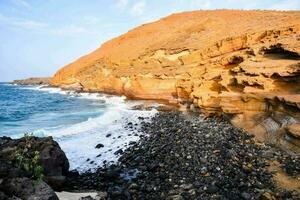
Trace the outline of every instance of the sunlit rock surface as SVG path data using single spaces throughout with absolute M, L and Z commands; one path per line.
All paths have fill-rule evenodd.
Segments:
M 256 135 L 259 140 L 267 139 L 271 142 L 283 142 L 290 141 L 294 144 L 293 148 L 299 148 L 299 138 L 287 133 L 288 127 L 300 121 L 300 114 L 300 12 L 252 11 L 219 10 L 217 11 L 199 11 L 174 14 L 152 23 L 142 25 L 124 34 L 105 43 L 97 50 L 64 67 L 56 73 L 51 82 L 55 86 L 67 87 L 67 85 L 77 86 L 86 91 L 98 91 L 119 94 L 124 94 L 131 98 L 146 99 L 162 99 L 172 102 L 185 103 L 199 108 L 208 115 L 227 114 L 235 125 L 243 128 Z

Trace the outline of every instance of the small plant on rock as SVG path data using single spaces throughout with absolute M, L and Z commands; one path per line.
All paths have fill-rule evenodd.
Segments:
M 33 151 L 32 146 L 33 146 L 31 138 L 32 136 L 32 134 L 30 134 L 26 133 L 25 135 L 24 133 L 25 144 L 23 148 L 16 151 L 15 158 L 17 162 L 18 167 L 24 170 L 29 173 L 32 177 L 33 178 L 38 182 L 42 180 L 44 176 L 43 173 L 43 167 L 39 164 L 40 160 L 40 155 L 39 151 Z

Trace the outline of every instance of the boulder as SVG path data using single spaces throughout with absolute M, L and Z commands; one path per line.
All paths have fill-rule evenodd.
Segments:
M 69 163 L 67 158 L 65 154 L 61 149 L 57 142 L 51 137 L 40 138 L 31 136 L 27 136 L 19 139 L 12 139 L 5 137 L 0 138 L 0 160 L 4 162 L 0 162 L 0 177 L 15 177 L 30 176 L 30 174 L 19 168 L 16 162 L 16 156 L 18 152 L 26 147 L 28 150 L 28 154 L 37 151 L 39 152 L 39 163 L 43 169 L 44 180 L 52 187 L 57 190 L 61 187 L 65 180 L 65 177 L 69 171 Z
M 0 186 L 0 190 L 3 191 L 1 195 L 1 191 L 0 193 L 0 200 L 2 195 L 12 196 L 11 197 L 15 196 L 21 199 L 32 200 L 58 200 L 57 196 L 51 187 L 44 182 L 42 181 L 37 182 L 31 179 L 24 177 L 20 178 L 18 178 L 6 179 Z

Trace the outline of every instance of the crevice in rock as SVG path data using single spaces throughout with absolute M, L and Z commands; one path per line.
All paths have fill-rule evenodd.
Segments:
M 232 83 L 228 84 L 228 87 L 231 91 L 236 92 L 243 92 L 243 91 L 245 87 L 246 86 L 238 83 L 236 78 L 233 78 L 229 81 Z
M 291 51 L 287 50 L 282 47 L 282 44 L 278 43 L 279 44 L 272 45 L 268 48 L 262 48 L 260 51 L 264 56 L 265 57 L 272 59 L 281 59 L 296 60 L 300 60 L 300 55 L 296 52 Z

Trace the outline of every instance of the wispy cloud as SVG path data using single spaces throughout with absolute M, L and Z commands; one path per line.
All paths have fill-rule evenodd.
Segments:
M 11 0 L 12 3 L 17 6 L 22 7 L 29 9 L 31 8 L 31 6 L 27 1 L 23 0 Z
M 122 9 L 120 10 L 124 10 L 127 6 L 128 4 L 128 0 L 117 0 L 116 4 L 117 8 Z
M 50 32 L 56 35 L 63 36 L 76 36 L 84 34 L 94 34 L 94 32 L 90 31 L 87 29 L 81 26 L 79 26 L 71 24 L 72 25 L 63 26 L 59 28 L 57 28 L 50 30 Z
M 41 22 L 33 20 L 24 19 L 12 17 L 8 17 L 1 14 L 0 15 L 0 25 L 3 24 L 1 25 L 9 26 L 15 28 L 30 30 L 39 30 L 48 27 L 48 24 L 46 23 Z
M 11 24 L 17 27 L 21 27 L 20 28 L 32 30 L 41 29 L 48 27 L 48 24 L 41 22 L 30 20 L 22 20 L 18 21 L 15 21 Z
M 59 36 L 79 36 L 83 34 L 94 34 L 94 32 L 90 31 L 84 27 L 72 24 L 70 25 L 62 25 L 59 27 L 55 26 L 51 26 L 50 24 L 38 21 L 33 20 L 25 19 L 10 17 L 5 16 L 0 13 L 0 25 L 4 25 L 6 28 L 9 27 L 13 29 L 20 30 L 30 31 L 35 32 L 40 32 L 47 33 Z
M 144 14 L 145 10 L 146 2 L 144 0 L 140 0 L 135 3 L 133 5 L 130 11 L 131 15 L 136 16 L 140 16 Z

